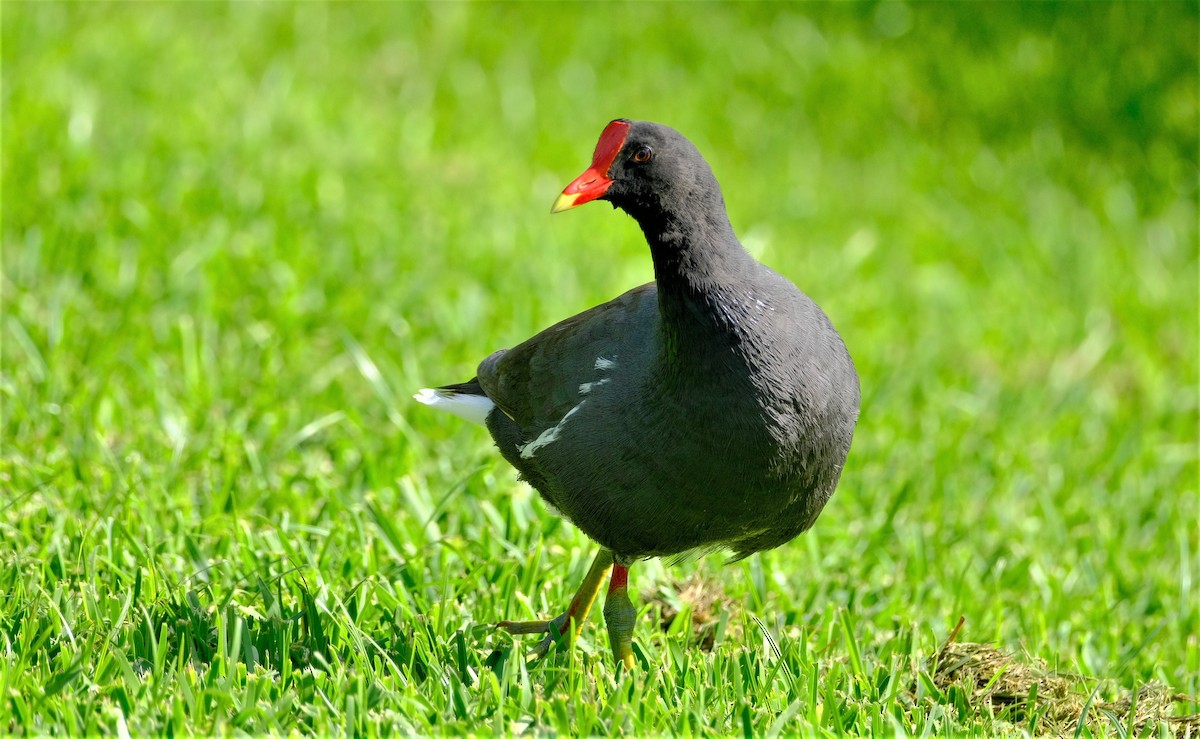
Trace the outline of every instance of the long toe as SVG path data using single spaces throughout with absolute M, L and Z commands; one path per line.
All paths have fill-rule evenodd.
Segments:
M 564 613 L 553 619 L 547 620 L 515 621 L 502 621 L 496 624 L 496 628 L 503 629 L 512 635 L 531 634 L 539 634 L 543 633 L 555 636 L 562 635 L 570 613 Z
M 548 635 L 530 652 L 530 658 L 540 658 L 547 654 L 551 645 L 565 636 L 573 642 L 580 632 L 603 581 L 613 567 L 613 556 L 611 551 L 602 548 L 598 553 L 566 612 L 553 619 L 528 621 L 501 621 L 496 626 L 514 635 L 529 634 L 544 634 Z
M 561 645 L 562 636 L 553 632 L 549 632 L 526 656 L 526 662 L 529 663 L 542 659 L 549 653 L 551 647 L 557 643 Z

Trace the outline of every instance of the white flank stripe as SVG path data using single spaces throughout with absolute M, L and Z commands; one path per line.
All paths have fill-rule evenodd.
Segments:
M 594 364 L 594 369 L 599 370 L 608 370 L 614 368 L 617 363 L 613 360 L 602 357 L 598 357 Z
M 522 459 L 531 459 L 537 450 L 552 443 L 557 440 L 559 433 L 571 416 L 575 414 L 587 401 L 583 401 L 573 408 L 554 426 L 544 431 L 533 441 L 519 448 Z
M 485 396 L 466 394 L 426 388 L 421 390 L 413 396 L 417 401 L 450 413 L 471 422 L 486 426 L 486 418 L 495 405 L 490 399 Z
M 593 389 L 609 382 L 609 378 L 605 378 L 598 381 L 580 384 L 579 387 L 579 393 L 582 395 L 586 395 Z

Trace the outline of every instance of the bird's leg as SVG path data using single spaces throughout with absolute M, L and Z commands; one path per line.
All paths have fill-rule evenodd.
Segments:
M 632 647 L 632 641 L 636 612 L 628 595 L 628 567 L 616 562 L 612 572 L 609 589 L 603 609 L 603 613 L 609 635 L 610 645 L 616 662 L 623 664 L 628 669 L 632 669 L 635 665 Z
M 610 550 L 601 548 L 566 611 L 554 619 L 538 621 L 503 621 L 497 624 L 497 628 L 502 628 L 512 634 L 544 633 L 548 635 L 529 653 L 531 658 L 541 658 L 549 651 L 550 645 L 563 635 L 567 635 L 572 644 L 580 632 L 600 589 L 603 580 L 613 567 L 613 555 Z

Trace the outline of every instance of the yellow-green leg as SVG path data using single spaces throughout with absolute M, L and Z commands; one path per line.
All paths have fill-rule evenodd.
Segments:
M 612 551 L 601 548 L 566 611 L 554 619 L 534 621 L 502 621 L 496 625 L 515 635 L 521 634 L 542 633 L 548 635 L 530 652 L 529 659 L 541 658 L 547 654 L 551 645 L 560 637 L 567 636 L 572 646 L 580 632 L 601 587 L 603 580 L 613 568 L 614 559 Z M 605 612 L 607 620 L 607 600 Z
M 632 604 L 628 595 L 628 567 L 616 563 L 613 568 L 610 584 L 603 611 L 614 659 L 628 669 L 634 669 L 635 663 L 632 648 L 632 639 L 636 615 L 636 611 Z

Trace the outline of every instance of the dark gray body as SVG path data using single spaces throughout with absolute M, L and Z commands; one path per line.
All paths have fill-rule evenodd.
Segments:
M 812 525 L 835 488 L 851 442 L 859 403 L 857 378 L 845 347 L 820 310 L 796 288 L 778 290 L 766 300 L 749 289 L 721 298 L 722 308 L 739 319 L 719 340 L 688 348 L 693 355 L 684 372 L 666 361 L 656 286 L 650 283 L 555 327 L 510 351 L 493 354 L 479 368 L 479 383 L 498 406 L 488 417 L 488 427 L 502 453 L 549 502 L 600 544 L 628 558 L 674 554 L 696 548 L 729 547 L 739 556 L 781 545 Z M 754 332 L 787 329 L 789 342 L 771 344 L 773 357 L 757 357 Z M 555 438 L 522 458 L 521 450 L 549 431 Z M 614 333 L 587 331 L 587 324 L 620 329 Z M 503 402 L 512 396 L 537 399 L 537 404 Z
M 457 387 L 462 392 L 483 392 L 496 404 L 486 423 L 502 454 L 545 499 L 592 538 L 624 559 L 676 554 L 696 549 L 730 548 L 739 557 L 783 544 L 811 526 L 835 489 L 850 446 L 859 408 L 859 381 L 843 342 L 821 310 L 787 280 L 754 260 L 733 237 L 716 182 L 697 151 L 668 127 L 637 123 L 632 134 L 687 165 L 683 171 L 655 172 L 655 188 L 617 187 L 609 199 L 639 220 L 651 246 L 657 280 L 549 328 L 512 349 L 493 354 L 480 365 L 477 380 Z

